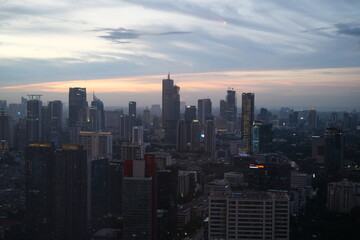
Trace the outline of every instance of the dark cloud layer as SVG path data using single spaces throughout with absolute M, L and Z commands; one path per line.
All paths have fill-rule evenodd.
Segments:
M 142 33 L 137 31 L 133 29 L 129 29 L 123 28 L 120 27 L 115 29 L 111 28 L 106 28 L 96 29 L 92 31 L 102 31 L 106 32 L 107 35 L 102 35 L 98 37 L 114 41 L 121 43 L 130 43 L 127 41 L 123 41 L 121 40 L 126 40 L 139 38 L 142 36 L 163 36 L 172 35 L 189 34 L 193 32 L 185 31 L 173 31 L 157 33 Z
M 351 36 L 360 37 L 360 26 L 356 24 L 346 24 L 340 23 L 335 25 L 337 35 L 338 34 L 347 35 Z

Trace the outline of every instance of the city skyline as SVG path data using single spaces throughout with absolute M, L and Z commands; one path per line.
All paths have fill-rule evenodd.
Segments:
M 0 95 L 11 102 L 18 102 L 21 96 L 28 94 L 42 94 L 46 100 L 67 100 L 62 94 L 70 87 L 86 87 L 89 93 L 95 91 L 107 106 L 123 105 L 130 100 L 138 101 L 139 106 L 144 106 L 151 100 L 158 105 L 161 101 L 161 80 L 169 72 L 177 85 L 181 87 L 181 101 L 194 105 L 198 99 L 210 97 L 215 108 L 224 93 L 218 89 L 234 88 L 238 92 L 254 92 L 257 96 L 257 106 L 280 107 L 285 101 L 288 106 L 311 107 L 319 108 L 328 107 L 351 110 L 360 100 L 359 22 L 360 2 L 352 1 L 302 1 L 298 3 L 258 1 L 196 1 L 192 0 L 168 2 L 164 0 L 152 1 L 91 1 L 61 1 L 43 0 L 35 2 L 21 1 L 4 1 L 0 13 L 1 18 L 0 43 Z

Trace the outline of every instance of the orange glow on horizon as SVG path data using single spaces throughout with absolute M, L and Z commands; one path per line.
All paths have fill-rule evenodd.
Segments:
M 237 89 L 250 89 L 255 92 L 265 92 L 275 88 L 283 87 L 295 89 L 305 87 L 360 87 L 360 68 L 334 68 L 330 69 L 313 69 L 291 70 L 255 70 L 233 71 L 215 72 L 185 73 L 175 74 L 170 76 L 180 88 L 183 91 L 189 92 L 208 91 L 215 91 L 219 89 L 231 87 Z M 119 78 L 83 80 L 61 81 L 19 85 L 0 87 L 1 91 L 48 92 L 56 92 L 63 93 L 68 92 L 69 87 L 84 87 L 91 91 L 95 91 L 99 93 L 124 92 L 132 93 L 159 92 L 162 86 L 161 80 L 168 77 L 165 75 L 150 75 L 146 76 L 139 76 Z

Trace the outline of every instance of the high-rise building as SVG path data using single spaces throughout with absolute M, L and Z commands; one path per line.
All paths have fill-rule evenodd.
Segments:
M 51 134 L 56 135 L 60 135 L 62 131 L 62 119 L 63 105 L 61 101 L 59 100 L 55 100 L 57 101 L 52 101 L 48 102 L 48 109 L 50 121 L 50 130 Z
M 89 115 L 90 115 L 89 118 L 91 126 L 91 130 L 94 131 L 103 131 L 105 128 L 105 118 L 104 105 L 102 101 L 93 94 L 93 100 L 91 103 L 91 105 Z
M 78 239 L 83 240 L 87 239 L 87 214 L 86 210 L 87 198 L 87 176 L 86 172 L 87 166 L 86 157 L 86 153 L 80 146 L 74 145 L 65 145 L 57 151 L 52 144 L 46 143 L 30 143 L 25 152 L 26 203 L 25 201 L 26 209 L 25 226 L 27 239 L 53 239 L 57 240 L 66 239 L 73 240 Z
M 150 111 L 147 106 L 146 108 L 143 112 L 142 120 L 145 126 L 149 125 L 151 122 L 151 118 Z
M 254 123 L 252 127 L 252 152 L 255 153 L 264 153 L 271 152 L 272 138 L 272 124 L 265 124 L 264 122 L 260 121 L 254 121 Z
M 136 111 L 136 102 L 134 101 L 130 101 L 129 104 L 128 110 L 130 111 L 128 111 L 130 118 L 130 122 L 131 128 L 136 125 L 137 112 Z
M 170 77 L 170 73 L 167 79 L 163 79 L 162 86 L 162 126 L 165 131 L 165 142 L 176 143 L 176 132 L 177 124 L 180 119 L 180 94 L 179 96 L 180 87 L 174 85 L 174 81 Z
M 87 154 L 90 160 L 92 160 L 100 158 L 107 158 L 112 159 L 112 136 L 111 132 L 93 132 L 81 131 L 79 134 L 79 144 L 82 145 L 87 152 Z
M 77 87 L 75 88 L 69 88 L 69 125 L 70 127 L 79 124 L 81 125 L 83 122 L 87 122 L 87 114 L 88 104 L 86 98 L 86 88 L 81 88 Z
M 186 150 L 187 148 L 187 125 L 185 121 L 184 120 L 180 120 L 178 123 L 177 130 L 177 151 L 181 152 Z
M 66 239 L 73 240 L 86 240 L 88 235 L 87 226 L 87 184 L 88 180 L 87 175 L 87 161 L 86 152 L 81 146 L 75 145 L 63 145 L 61 149 L 56 151 L 56 161 L 54 169 L 55 182 L 53 187 L 54 191 L 54 201 L 53 205 L 54 211 L 54 234 L 56 240 Z
M 123 142 L 121 145 L 121 160 L 133 159 L 137 160 L 139 159 L 143 159 L 145 152 L 145 145 L 143 144 L 128 142 Z
M 143 126 L 133 126 L 132 129 L 132 143 L 136 143 L 140 145 L 142 145 L 144 142 L 143 138 L 144 134 L 144 130 Z
M 193 120 L 191 124 L 190 138 L 191 150 L 199 150 L 200 148 L 201 129 L 201 125 L 199 121 L 197 120 Z
M 232 122 L 236 122 L 237 114 L 237 106 L 236 91 L 233 91 L 235 90 L 229 88 L 227 91 L 226 101 L 227 105 L 227 108 L 225 112 L 226 117 L 225 117 L 227 120 Z
M 343 157 L 344 155 L 344 137 L 341 130 L 337 128 L 327 128 L 325 129 L 324 140 L 324 160 L 326 168 L 331 172 L 335 172 L 343 167 L 344 163 Z
M 53 195 L 54 185 L 53 173 L 55 162 L 55 149 L 53 145 L 49 144 L 39 144 L 31 143 L 25 150 L 25 206 L 26 210 L 25 219 L 25 231 L 27 239 L 34 240 L 45 240 L 50 239 L 54 219 L 52 214 L 52 210 L 54 207 L 54 199 Z
M 144 159 L 136 160 L 131 159 L 125 160 L 123 186 L 123 216 L 124 220 L 123 227 L 123 240 L 134 239 L 147 239 L 156 240 L 156 212 L 157 208 L 156 203 L 157 188 L 156 165 L 155 154 L 145 154 Z
M 0 109 L 0 140 L 5 140 L 8 144 L 10 141 L 10 127 L 9 129 L 10 123 L 10 118 L 6 112 L 6 111 Z
M 185 121 L 190 122 L 191 122 L 196 119 L 197 119 L 196 116 L 196 106 L 194 106 L 186 105 L 185 108 Z
M 199 120 L 201 124 L 205 124 L 205 121 L 208 120 L 213 120 L 212 109 L 212 103 L 210 99 L 199 99 L 198 102 L 198 120 Z
M 205 138 L 205 152 L 213 156 L 215 155 L 216 140 L 215 129 L 215 125 L 213 121 L 211 120 L 207 120 L 205 124 L 205 132 L 204 130 Z
M 339 213 L 349 213 L 356 206 L 360 206 L 360 183 L 348 181 L 349 180 L 344 180 L 340 182 L 336 182 L 328 183 L 327 198 L 327 205 L 328 211 Z
M 309 111 L 308 116 L 308 124 L 309 128 L 313 128 L 311 129 L 317 128 L 317 114 L 315 108 L 311 108 Z
M 131 129 L 132 131 L 130 116 L 128 115 L 122 114 L 120 117 L 120 139 L 121 141 L 130 142 L 131 140 Z
M 7 111 L 7 101 L 5 100 L 0 100 L 0 111 L 3 110 L 3 111 Z
M 116 215 L 120 215 L 122 211 L 122 205 L 123 173 L 123 161 L 117 160 L 113 160 L 109 162 L 109 212 L 112 214 Z
M 103 217 L 110 212 L 109 205 L 110 201 L 109 194 L 109 158 L 99 158 L 91 161 L 91 180 L 90 178 L 91 184 L 91 219 L 95 219 Z
M 222 239 L 282 239 L 286 240 L 289 239 L 289 223 L 290 211 L 289 198 L 286 193 L 260 192 L 234 192 L 230 194 L 212 194 L 209 198 L 209 227 L 208 231 L 209 235 L 209 240 Z
M 40 99 L 41 95 L 29 95 L 29 99 L 27 102 L 27 118 L 26 122 L 27 134 L 27 141 L 28 143 L 41 141 L 42 133 L 42 103 Z
M 247 154 L 251 153 L 252 133 L 251 131 L 254 119 L 254 93 L 243 93 L 242 96 L 242 115 L 241 134 L 244 145 L 245 152 L 242 153 Z

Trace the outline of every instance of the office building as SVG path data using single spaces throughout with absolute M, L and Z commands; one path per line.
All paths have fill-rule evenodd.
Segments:
M 91 102 L 91 106 L 89 110 L 89 119 L 91 127 L 91 131 L 103 131 L 105 128 L 105 118 L 104 105 L 102 101 L 93 94 L 93 101 Z
M 213 120 L 212 109 L 212 103 L 210 99 L 199 99 L 198 102 L 198 119 L 201 124 L 205 124 L 206 120 Z
M 83 240 L 87 240 L 87 214 L 86 210 L 87 198 L 87 176 L 86 172 L 87 166 L 86 157 L 86 153 L 81 146 L 73 145 L 65 145 L 57 151 L 52 144 L 46 143 L 32 143 L 25 149 L 25 172 L 26 186 L 25 195 L 26 199 L 25 204 L 26 208 L 25 225 L 26 235 L 27 239 L 51 239 L 60 240 L 65 239 L 74 240 L 78 239 Z
M 27 137 L 27 141 L 28 143 L 41 141 L 42 133 L 42 102 L 40 99 L 41 95 L 29 95 L 29 99 L 27 102 L 27 116 L 26 121 Z
M 335 172 L 343 167 L 344 163 L 344 137 L 341 130 L 337 128 L 327 128 L 325 129 L 324 138 L 324 162 L 326 167 L 328 171 L 333 172 Z
M 156 177 L 156 164 L 155 155 L 151 154 L 146 154 L 143 159 L 137 160 L 129 159 L 125 161 L 124 168 L 123 191 L 123 216 L 124 220 L 123 227 L 123 240 L 134 239 L 147 239 L 156 240 L 156 212 L 157 208 L 156 201 L 157 190 Z
M 341 213 L 349 213 L 356 206 L 360 206 L 360 183 L 348 181 L 349 180 L 342 180 L 344 181 L 328 183 L 327 198 L 327 205 L 328 211 L 332 212 Z
M 151 121 L 150 109 L 149 111 L 148 107 L 146 107 L 146 108 L 143 112 L 142 120 L 145 126 L 146 126 L 150 125 Z
M 112 159 L 112 134 L 109 132 L 95 132 L 81 131 L 79 134 L 79 144 L 82 145 L 87 152 L 87 154 L 90 160 L 101 158 L 107 158 Z
M 241 133 L 242 139 L 244 143 L 245 147 L 244 146 L 245 151 L 241 153 L 246 154 L 247 154 L 251 153 L 252 133 L 252 127 L 254 120 L 254 93 L 243 93 L 242 96 L 242 116 Z
M 103 217 L 110 212 L 110 203 L 109 192 L 110 188 L 109 181 L 109 158 L 99 158 L 91 161 L 91 219 L 95 219 Z
M 81 146 L 75 145 L 63 145 L 61 149 L 56 151 L 56 161 L 54 170 L 55 184 L 53 188 L 55 193 L 54 214 L 54 234 L 56 240 L 68 239 L 71 240 L 86 240 L 88 235 L 87 226 L 87 186 L 88 182 L 87 173 L 87 161 L 86 152 Z
M 200 146 L 201 132 L 201 125 L 199 121 L 197 120 L 193 120 L 191 124 L 190 139 L 190 144 L 191 150 L 195 151 L 200 150 Z
M 132 128 L 131 123 L 131 119 L 129 115 L 122 114 L 120 117 L 120 140 L 126 142 L 130 142 L 131 140 L 131 132 Z
M 205 145 L 205 152 L 211 155 L 212 156 L 216 155 L 215 154 L 216 141 L 215 128 L 214 122 L 211 120 L 207 120 L 205 124 Z
M 145 150 L 145 145 L 143 144 L 134 143 L 130 142 L 123 142 L 121 145 L 121 160 L 134 159 L 142 159 L 144 158 Z
M 177 124 L 180 119 L 180 94 L 179 96 L 180 87 L 174 85 L 174 81 L 170 77 L 170 73 L 167 79 L 163 79 L 162 92 L 162 126 L 165 131 L 165 141 L 171 143 L 176 143 L 176 134 Z
M 112 214 L 117 215 L 121 215 L 122 209 L 123 177 L 123 161 L 117 160 L 112 160 L 110 161 L 109 162 L 109 194 L 109 212 Z
M 312 129 L 318 128 L 317 127 L 317 114 L 315 108 L 311 108 L 309 111 L 308 116 L 308 127 Z
M 81 125 L 82 123 L 87 122 L 87 113 L 88 105 L 86 95 L 86 88 L 81 88 L 75 87 L 77 88 L 69 88 L 69 125 L 70 127 L 79 124 Z
M 260 121 L 255 121 L 252 127 L 252 153 L 264 153 L 271 152 L 272 140 L 272 125 L 270 124 L 265 124 L 264 122 Z
M 177 151 L 181 152 L 186 150 L 187 148 L 187 125 L 185 121 L 181 120 L 178 122 L 177 131 Z
M 143 138 L 144 136 L 144 130 L 143 126 L 133 126 L 132 129 L 132 143 L 136 143 L 140 145 L 142 145 L 144 142 Z
M 63 106 L 62 102 L 59 100 L 55 100 L 57 101 L 49 101 L 48 104 L 48 109 L 50 121 L 50 131 L 55 134 L 60 134 L 62 130 L 62 125 L 63 117 L 62 119 Z
M 234 192 L 230 194 L 212 194 L 209 198 L 209 227 L 208 231 L 210 240 L 221 239 L 289 239 L 289 217 L 290 213 L 289 198 L 286 193 L 263 192 Z
M 10 141 L 10 118 L 6 112 L 6 111 L 0 109 L 0 140 L 5 140 L 8 144 Z

